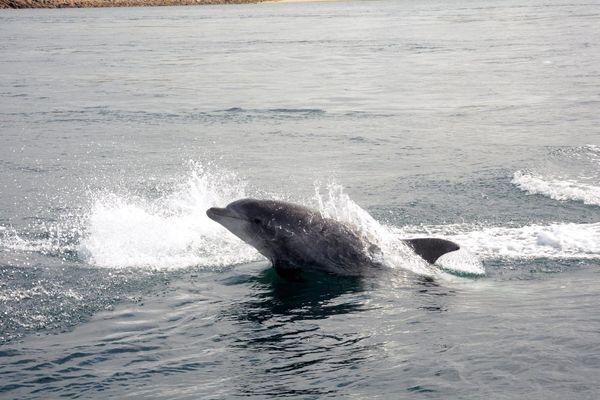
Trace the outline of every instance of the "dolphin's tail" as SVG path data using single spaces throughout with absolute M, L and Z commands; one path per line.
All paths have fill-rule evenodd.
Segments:
M 435 238 L 417 238 L 415 239 L 408 239 L 404 240 L 415 252 L 418 255 L 431 264 L 435 263 L 438 258 L 446 253 L 458 250 L 460 246 L 451 241 Z

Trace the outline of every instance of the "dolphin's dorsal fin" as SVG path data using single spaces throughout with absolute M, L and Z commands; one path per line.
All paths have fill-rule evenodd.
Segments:
M 461 248 L 457 244 L 448 240 L 433 238 L 418 238 L 414 239 L 408 239 L 404 240 L 415 252 L 418 255 L 431 264 L 434 264 L 439 257 L 449 252 L 455 251 Z

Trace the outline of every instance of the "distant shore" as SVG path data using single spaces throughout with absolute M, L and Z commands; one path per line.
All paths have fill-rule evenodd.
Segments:
M 263 0 L 0 0 L 0 7 L 5 9 L 10 8 L 16 9 L 27 8 L 77 8 L 100 7 L 132 7 L 155 6 L 199 5 L 237 4 L 244 4 L 265 2 Z

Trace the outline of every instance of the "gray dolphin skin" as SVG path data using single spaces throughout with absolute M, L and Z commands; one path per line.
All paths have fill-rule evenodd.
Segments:
M 207 212 L 208 217 L 222 225 L 245 242 L 254 247 L 270 261 L 279 275 L 290 280 L 297 280 L 302 270 L 323 272 L 343 276 L 362 276 L 376 273 L 387 267 L 376 261 L 376 254 L 381 252 L 377 246 L 367 241 L 361 234 L 345 224 L 330 218 L 323 217 L 319 212 L 303 206 L 282 201 L 249 199 L 241 199 L 231 203 L 224 208 L 210 208 Z M 416 253 L 432 265 L 441 255 L 459 249 L 458 245 L 450 241 L 433 238 L 421 238 L 404 240 Z

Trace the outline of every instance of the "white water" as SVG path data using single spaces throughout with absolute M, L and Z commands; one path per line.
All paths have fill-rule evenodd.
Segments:
M 233 174 L 197 164 L 191 168 L 188 176 L 176 190 L 153 200 L 130 196 L 119 196 L 111 193 L 98 195 L 90 211 L 85 230 L 86 234 L 80 245 L 80 251 L 92 265 L 117 268 L 128 267 L 148 267 L 156 269 L 174 269 L 192 266 L 221 267 L 260 259 L 260 255 L 221 226 L 207 217 L 206 210 L 214 206 L 223 206 L 234 200 L 245 197 L 245 185 Z
M 530 194 L 540 194 L 559 201 L 579 201 L 591 205 L 600 205 L 600 186 L 596 186 L 570 179 L 547 178 L 537 175 L 516 171 L 513 176 L 512 183 L 522 190 Z
M 158 198 L 150 199 L 128 194 L 102 192 L 93 194 L 90 208 L 84 216 L 75 217 L 55 225 L 38 227 L 46 237 L 42 239 L 30 238 L 11 229 L 4 228 L 0 233 L 0 248 L 16 251 L 37 253 L 62 257 L 67 253 L 76 253 L 89 264 L 99 267 L 116 268 L 144 268 L 164 270 L 190 267 L 217 268 L 254 261 L 262 259 L 255 249 L 244 243 L 220 225 L 206 217 L 206 209 L 215 206 L 224 206 L 232 201 L 248 196 L 246 192 L 246 184 L 231 173 L 215 167 L 194 164 L 180 184 L 173 190 L 159 194 Z M 401 237 L 390 227 L 381 224 L 353 201 L 343 190 L 342 186 L 333 183 L 326 186 L 324 195 L 317 186 L 315 196 L 304 203 L 308 206 L 317 208 L 324 216 L 355 226 L 369 242 L 377 244 L 382 251 L 381 261 L 390 267 L 408 270 L 421 275 L 435 275 L 436 271 L 420 258 L 401 241 Z M 463 272 L 483 273 L 483 269 L 468 264 L 461 270 L 460 265 L 453 268 Z
M 583 152 L 585 155 L 586 159 L 597 165 L 600 164 L 600 146 L 598 145 L 588 144 L 590 145 L 583 146 Z
M 42 228 L 46 237 L 30 239 L 4 226 L 0 231 L 0 248 L 25 252 L 33 252 L 61 257 L 68 252 L 76 253 L 92 266 L 114 268 L 130 268 L 173 269 L 191 267 L 218 268 L 262 259 L 256 251 L 206 216 L 206 209 L 215 206 L 224 206 L 230 202 L 247 196 L 246 184 L 231 173 L 214 167 L 193 164 L 186 176 L 176 188 L 153 199 L 110 193 L 95 193 L 90 210 L 82 217 L 73 217 L 70 227 L 66 221 Z M 382 261 L 390 267 L 407 270 L 423 275 L 434 275 L 438 272 L 413 253 L 400 239 L 405 238 L 434 236 L 456 241 L 462 250 L 444 255 L 438 263 L 445 269 L 460 273 L 480 275 L 486 273 L 479 260 L 498 257 L 521 258 L 564 258 L 579 259 L 600 258 L 600 223 L 589 224 L 556 223 L 548 225 L 531 225 L 515 227 L 495 227 L 471 225 L 407 226 L 398 228 L 379 223 L 347 195 L 341 186 L 331 183 L 323 189 L 316 187 L 314 198 L 305 202 L 307 206 L 315 207 L 325 216 L 356 226 L 370 242 L 377 244 L 382 250 Z M 514 178 L 520 182 L 532 182 L 519 173 Z
M 556 223 L 548 225 L 539 225 L 535 224 L 518 227 L 487 227 L 472 225 L 409 226 L 397 230 L 398 233 L 407 237 L 430 235 L 441 237 L 457 242 L 470 253 L 475 254 L 481 259 L 500 258 L 513 258 L 517 259 L 528 258 L 581 259 L 593 259 L 600 258 L 600 223 L 586 224 L 564 223 Z
M 326 188 L 326 194 L 322 195 L 319 187 L 315 186 L 315 198 L 319 210 L 323 216 L 356 226 L 366 237 L 368 241 L 377 245 L 382 250 L 382 262 L 392 268 L 409 270 L 421 275 L 430 276 L 434 274 L 434 270 L 422 259 L 415 254 L 406 244 L 401 241 L 401 237 L 396 234 L 388 227 L 381 224 L 351 199 L 343 190 L 342 186 L 331 182 Z
M 63 220 L 49 224 L 43 224 L 35 228 L 30 228 L 30 230 L 36 230 L 42 232 L 42 237 L 27 237 L 26 234 L 18 232 L 13 227 L 8 227 L 0 226 L 0 250 L 37 253 L 45 255 L 58 257 L 64 261 L 68 256 L 77 251 L 77 246 L 76 242 L 81 233 L 81 222 L 79 218 L 71 215 L 69 220 Z
M 154 200 L 145 199 L 133 196 L 120 196 L 112 193 L 97 195 L 87 218 L 84 237 L 78 249 L 90 264 L 102 267 L 120 268 L 127 267 L 146 267 L 156 269 L 172 269 L 192 266 L 209 267 L 223 267 L 262 259 L 255 249 L 240 240 L 220 225 L 206 217 L 206 209 L 215 206 L 224 206 L 230 202 L 247 196 L 246 185 L 232 174 L 212 167 L 206 168 L 200 165 L 194 165 L 185 181 L 174 191 Z M 432 275 L 433 271 L 423 260 L 418 257 L 387 227 L 380 224 L 349 198 L 340 185 L 329 184 L 323 197 L 317 188 L 315 198 L 308 203 L 315 203 L 323 215 L 355 226 L 383 250 L 383 262 L 393 268 L 401 268 L 422 275 Z

